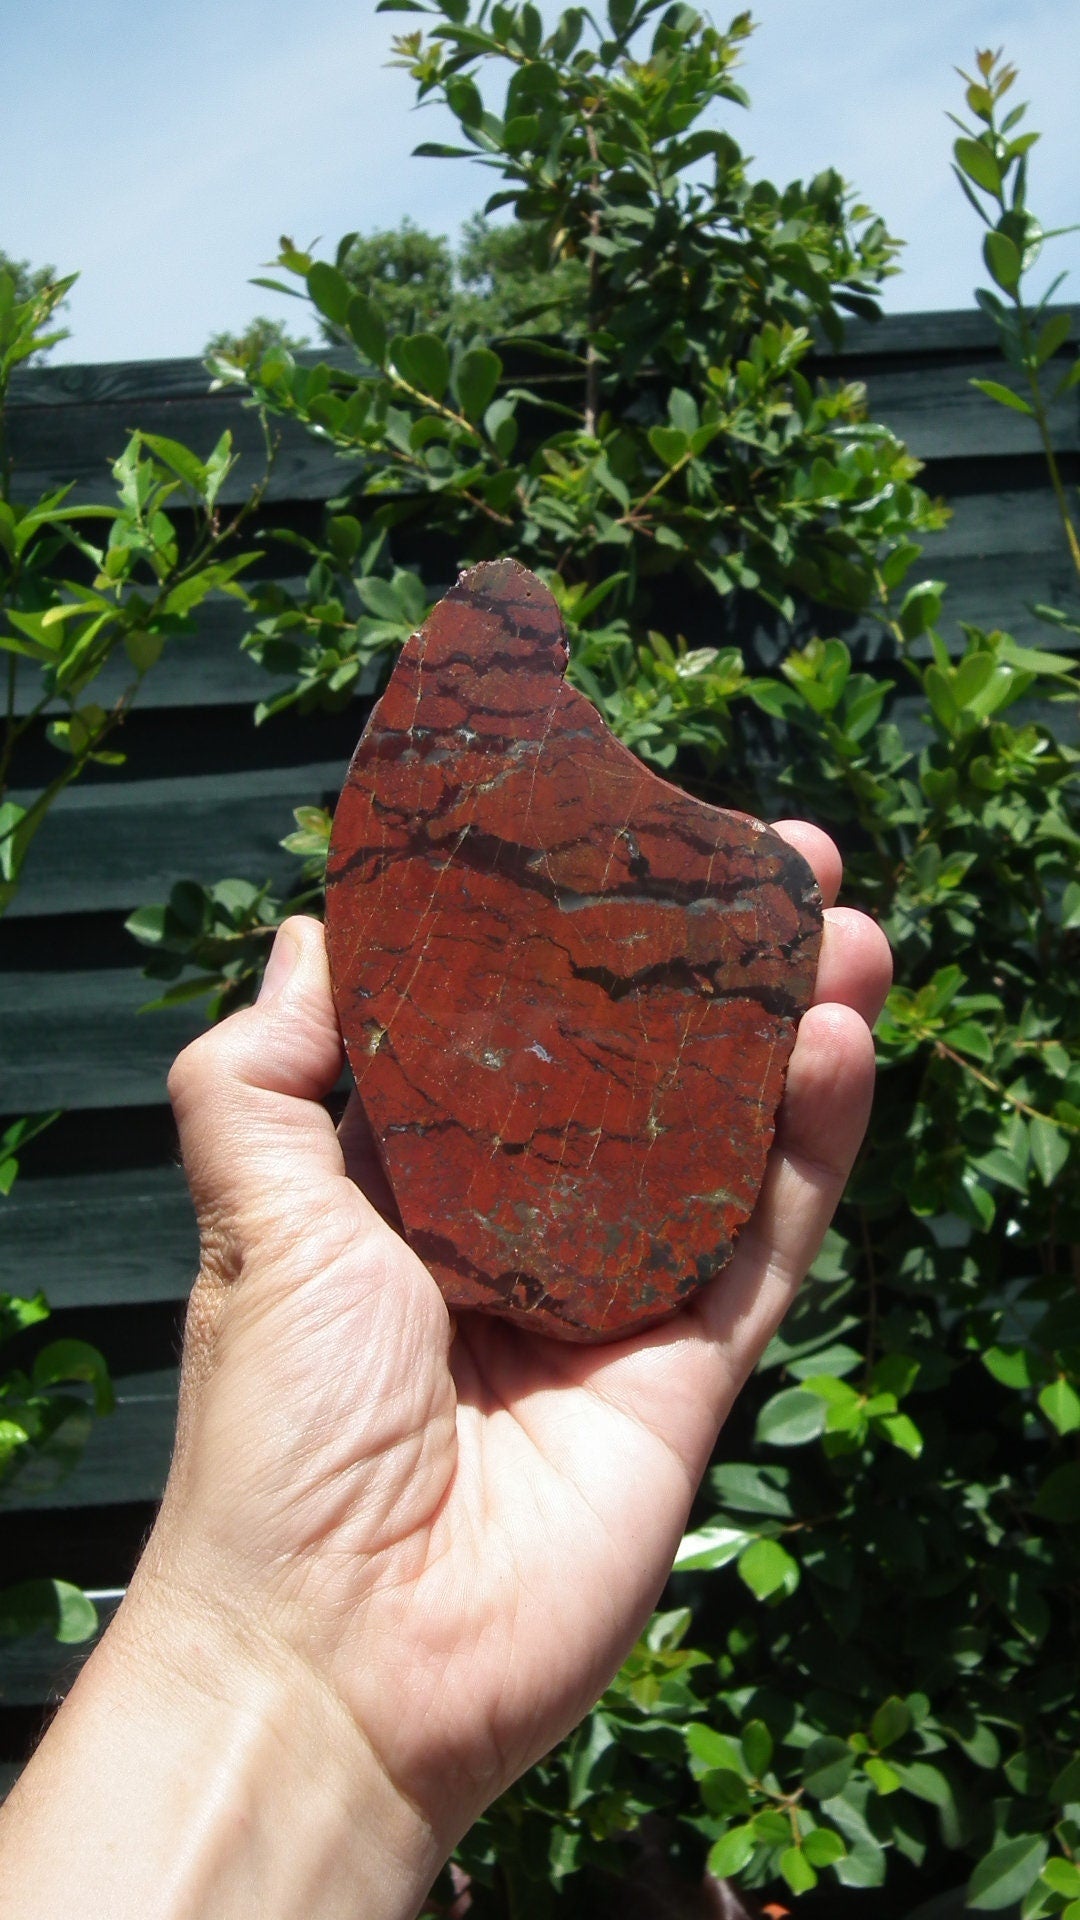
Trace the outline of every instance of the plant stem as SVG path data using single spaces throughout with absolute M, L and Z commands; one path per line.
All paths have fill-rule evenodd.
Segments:
M 1018 288 L 1013 297 L 1025 352 L 1025 369 L 1031 394 L 1034 415 L 1051 484 L 1071 559 L 1076 571 L 1080 577 L 1080 538 L 1069 510 L 1068 500 L 1061 478 L 1056 452 L 1050 432 L 1045 402 L 1038 373 L 1035 345 L 1031 332 L 1028 312 Z
M 1065 1133 L 1080 1137 L 1080 1127 L 1037 1109 L 1010 1092 L 998 1082 L 975 1066 L 943 1041 L 939 1039 L 933 1042 L 934 1051 L 940 1057 L 948 1060 L 959 1067 L 1017 1111 L 1029 1118 L 1047 1122 Z
M 865 1209 L 859 1208 L 860 1230 L 867 1276 L 868 1298 L 866 1349 L 864 1376 L 864 1390 L 869 1392 L 870 1382 L 875 1354 L 877 1334 L 877 1293 L 878 1289 L 877 1272 Z
M 585 361 L 585 386 L 584 431 L 588 435 L 595 438 L 599 409 L 599 358 L 595 344 L 595 331 L 599 288 L 600 260 L 598 250 L 590 247 L 588 294 L 588 330 Z M 599 154 L 595 131 L 591 121 L 586 121 L 586 137 L 590 156 L 597 170 L 592 183 L 593 202 L 589 217 L 589 234 L 595 240 L 600 234 L 599 173 Z

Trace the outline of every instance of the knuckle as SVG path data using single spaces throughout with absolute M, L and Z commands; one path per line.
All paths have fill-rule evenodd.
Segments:
M 200 1035 L 186 1046 L 175 1059 L 168 1073 L 167 1086 L 169 1097 L 174 1105 L 182 1104 L 205 1077 L 207 1064 L 205 1041 L 210 1036 Z

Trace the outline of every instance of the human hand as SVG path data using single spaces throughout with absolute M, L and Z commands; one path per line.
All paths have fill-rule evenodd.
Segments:
M 393 1898 L 378 1911 L 408 1912 L 459 1835 L 505 1786 L 576 1723 L 607 1684 L 656 1603 L 720 1425 L 818 1248 L 865 1128 L 874 1066 L 869 1029 L 889 982 L 888 952 L 880 932 L 860 914 L 828 911 L 815 1002 L 801 1024 L 762 1196 L 724 1273 L 669 1323 L 608 1347 L 567 1346 L 482 1316 L 462 1316 L 455 1330 L 432 1278 L 371 1204 L 386 1198 L 357 1107 L 337 1135 L 321 1103 L 343 1062 L 318 924 L 294 919 L 280 931 L 259 1002 L 196 1041 L 177 1062 L 171 1085 L 202 1238 L 202 1267 L 189 1307 L 176 1454 L 161 1514 L 115 1632 L 122 1673 L 156 1650 L 171 1708 L 183 1715 L 211 1671 L 227 1702 L 247 1714 L 270 1693 L 269 1716 L 298 1781 L 325 1765 L 346 1819 L 388 1850 Z M 834 901 L 840 878 L 836 849 L 815 829 L 791 823 L 780 829 L 815 865 L 826 901 Z

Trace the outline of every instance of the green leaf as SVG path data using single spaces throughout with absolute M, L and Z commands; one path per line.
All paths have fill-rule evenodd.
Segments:
M 444 340 L 431 333 L 418 333 L 410 336 L 396 335 L 390 346 L 390 362 L 402 380 L 412 388 L 438 401 L 442 399 L 449 383 L 450 371 L 449 354 Z
M 1041 329 L 1037 338 L 1035 354 L 1037 363 L 1040 367 L 1057 352 L 1069 339 L 1073 325 L 1073 315 L 1067 311 L 1055 315 L 1048 319 Z
M 1029 1141 L 1032 1159 L 1044 1185 L 1048 1187 L 1052 1185 L 1068 1160 L 1070 1151 L 1069 1139 L 1062 1129 L 1047 1119 L 1034 1118 L 1029 1121 Z
M 773 1751 L 772 1735 L 764 1722 L 760 1720 L 752 1720 L 742 1728 L 741 1739 L 747 1767 L 753 1778 L 760 1780 L 768 1770 Z
M 79 1644 L 93 1636 L 98 1626 L 98 1616 L 94 1605 L 79 1588 L 61 1580 L 39 1578 L 24 1581 L 0 1590 L 0 1637 L 12 1638 L 43 1630 L 61 1645 Z
M 204 500 L 206 505 L 212 509 L 215 505 L 222 486 L 234 463 L 232 433 L 227 428 L 218 439 L 205 464 Z
M 904 638 L 910 640 L 917 638 L 936 622 L 940 615 L 945 586 L 945 582 L 929 579 L 918 582 L 908 589 L 901 603 L 898 618 Z M 937 668 L 929 668 L 927 678 L 929 682 L 929 674 L 940 673 Z
M 40 1324 L 50 1317 L 50 1308 L 43 1294 L 39 1293 L 31 1297 L 15 1296 L 0 1293 L 0 1342 L 4 1342 L 30 1327 Z M 4 1151 L 3 1140 L 0 1138 L 0 1154 Z
M 787 1468 L 725 1463 L 713 1469 L 709 1477 L 711 1489 L 722 1505 L 739 1511 L 785 1519 L 791 1518 L 793 1513 L 791 1499 L 786 1489 L 790 1475 Z
M 708 1871 L 719 1879 L 728 1879 L 740 1873 L 750 1860 L 755 1850 L 756 1841 L 753 1825 L 743 1824 L 731 1828 L 713 1843 L 708 1856 Z
M 1013 389 L 995 380 L 983 379 L 971 379 L 970 385 L 1005 407 L 1030 416 L 1034 416 L 1034 409 L 1030 403 Z
M 758 1441 L 778 1446 L 804 1445 L 824 1432 L 827 1416 L 827 1406 L 819 1396 L 802 1387 L 783 1390 L 767 1401 L 759 1413 L 755 1436 Z
M 483 427 L 501 459 L 508 460 L 514 451 L 518 434 L 514 400 L 505 396 L 492 402 L 486 410 L 483 419 Z
M 949 1027 L 946 1032 L 947 1043 L 955 1049 L 983 1063 L 992 1061 L 994 1050 L 993 1041 L 985 1028 L 972 1021 L 962 1021 L 958 1025 Z
M 132 665 L 140 675 L 145 674 L 160 658 L 165 643 L 163 635 L 137 631 L 133 631 L 124 635 L 124 649 Z
M 780 1856 L 779 1865 L 780 1872 L 793 1894 L 797 1895 L 810 1890 L 817 1885 L 817 1874 L 803 1850 L 798 1847 L 793 1846 L 786 1849 Z
M 363 539 L 363 529 L 361 524 L 353 515 L 332 515 L 327 522 L 327 539 L 336 559 L 345 566 L 349 566 L 355 561 Z
M 1073 1900 L 1080 1895 L 1080 1868 L 1075 1861 L 1056 1856 L 1047 1860 L 1041 1871 L 1043 1882 L 1055 1892 Z
M 848 1855 L 835 1868 L 838 1880 L 846 1887 L 872 1887 L 884 1884 L 886 1859 L 882 1846 L 868 1823 L 867 1810 L 874 1797 L 870 1782 L 857 1776 L 849 1781 L 842 1794 L 823 1804 L 821 1810 L 833 1826 L 838 1828 L 848 1843 Z
M 700 414 L 698 406 L 692 394 L 683 388 L 673 387 L 668 394 L 668 414 L 672 425 L 688 436 L 693 435 L 700 426 Z
M 1034 1512 L 1040 1517 L 1065 1525 L 1080 1520 L 1080 1462 L 1068 1462 L 1051 1471 L 1039 1488 L 1034 1503 Z M 1080 1779 L 1078 1779 L 1078 1792 L 1076 1797 L 1080 1798 Z
M 982 1362 L 987 1371 L 1001 1384 L 1015 1390 L 1021 1390 L 1035 1385 L 1034 1356 L 1027 1348 L 1015 1348 L 991 1347 L 982 1355 Z
M 387 329 L 375 303 L 368 297 L 362 294 L 353 294 L 344 317 L 349 332 L 360 352 L 376 366 L 381 367 L 385 364 L 387 345 Z
M 799 1582 L 799 1565 L 777 1540 L 760 1538 L 745 1548 L 738 1558 L 737 1571 L 744 1582 L 760 1601 L 776 1596 L 786 1597 L 795 1591 Z
M 358 577 L 355 582 L 357 594 L 368 611 L 380 619 L 394 625 L 409 625 L 409 618 L 402 604 L 396 585 L 380 576 L 372 574 Z
M 919 1458 L 923 1449 L 923 1435 L 910 1417 L 902 1413 L 890 1413 L 874 1417 L 873 1423 L 875 1430 L 885 1435 L 892 1445 L 912 1458 Z
M 740 1554 L 752 1537 L 746 1530 L 734 1528 L 720 1521 L 706 1522 L 702 1527 L 684 1537 L 677 1551 L 672 1571 L 710 1570 L 724 1566 Z
M 1080 1800 L 1080 1755 L 1075 1755 L 1055 1777 L 1049 1789 L 1048 1798 L 1052 1804 L 1059 1806 Z
M 60 1116 L 60 1109 L 49 1113 L 25 1115 L 7 1125 L 0 1134 L 0 1194 L 9 1194 L 19 1173 L 19 1155 L 30 1142 L 51 1127 Z M 14 1296 L 0 1294 L 0 1302 L 6 1302 L 6 1310 L 0 1316 L 0 1329 L 13 1313 L 17 1316 L 19 1330 L 24 1325 L 34 1324 L 37 1319 L 48 1317 L 48 1308 L 42 1296 L 35 1296 L 35 1302 L 40 1300 L 43 1311 L 35 1313 L 33 1319 L 24 1321 L 18 1318 L 21 1312 L 35 1304 Z M 7 1333 L 0 1331 L 0 1338 L 7 1338 L 13 1329 L 9 1324 Z M 3 808 L 0 808 L 0 832 L 4 824 Z
M 802 1756 L 803 1783 L 806 1791 L 818 1800 L 832 1799 L 842 1793 L 850 1778 L 856 1763 L 856 1756 L 846 1742 L 835 1736 L 825 1735 L 813 1741 Z
M 885 1797 L 899 1789 L 902 1783 L 899 1775 L 891 1765 L 878 1757 L 872 1756 L 864 1761 L 864 1771 L 873 1783 L 879 1796 Z
M 983 243 L 983 255 L 988 270 L 998 286 L 1009 293 L 1015 291 L 1019 283 L 1022 269 L 1022 262 L 1019 248 L 1006 234 L 994 229 L 985 235 Z
M 201 495 L 205 484 L 206 471 L 203 464 L 193 452 L 179 442 L 164 436 L 141 432 L 138 438 L 159 460 L 179 476 L 196 494 Z
M 455 389 L 463 414 L 471 421 L 481 420 L 491 401 L 502 373 L 502 362 L 497 353 L 481 345 L 466 352 L 458 363 L 455 374 Z
M 84 1341 L 76 1339 L 61 1339 L 48 1344 L 37 1356 L 31 1373 L 35 1389 L 44 1390 L 51 1386 L 76 1381 L 84 1382 L 92 1386 L 94 1409 L 99 1416 L 113 1412 L 115 1400 L 105 1360 L 98 1350 Z
M 966 176 L 977 186 L 996 197 L 1001 193 L 1002 179 L 999 167 L 992 151 L 980 141 L 964 138 L 955 142 L 953 151 L 958 164 Z
M 742 1776 L 745 1770 L 742 1752 L 733 1740 L 699 1721 L 692 1721 L 686 1730 L 686 1746 L 695 1764 L 692 1770 L 697 1774 L 706 1771 L 732 1771 Z
M 803 1837 L 802 1847 L 806 1857 L 814 1867 L 820 1869 L 831 1866 L 846 1856 L 847 1848 L 841 1835 L 830 1828 L 819 1825 Z
M 688 454 L 690 447 L 689 437 L 685 432 L 674 426 L 655 425 L 648 430 L 649 445 L 664 467 L 669 470 L 677 465 Z
M 953 1790 L 945 1774 L 938 1768 L 926 1762 L 916 1761 L 908 1764 L 893 1763 L 905 1789 L 916 1797 L 939 1808 L 946 1808 L 952 1805 Z
M 1043 1387 L 1038 1396 L 1038 1404 L 1048 1420 L 1058 1433 L 1063 1436 L 1080 1429 L 1080 1396 L 1070 1382 L 1062 1376 Z
M 998 1910 L 1012 1906 L 1021 1900 L 1038 1878 L 1048 1853 L 1047 1841 L 1040 1835 L 1028 1834 L 1004 1841 L 979 1861 L 968 1882 L 966 1901 L 968 1907 L 979 1911 Z
M 163 1010 L 201 998 L 215 988 L 214 978 L 193 978 L 180 981 L 166 989 L 162 994 L 142 1004 L 137 1010 L 140 1014 L 155 1011 Z
M 348 280 L 337 268 L 325 262 L 317 261 L 311 266 L 305 278 L 309 295 L 318 311 L 333 324 L 338 325 L 346 322 L 353 296 L 353 290 Z
M 905 1701 L 894 1695 L 887 1699 L 877 1710 L 873 1716 L 870 1727 L 870 1736 L 874 1746 L 880 1751 L 893 1745 L 911 1729 L 912 1717 L 910 1709 Z

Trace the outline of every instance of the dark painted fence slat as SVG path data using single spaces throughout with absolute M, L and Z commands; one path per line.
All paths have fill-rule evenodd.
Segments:
M 29 1285 L 43 1290 L 54 1310 L 101 1305 L 124 1305 L 185 1299 L 196 1271 L 198 1250 L 193 1211 L 179 1166 L 162 1166 L 22 1180 L 14 1188 L 3 1213 L 4 1243 L 0 1258 L 0 1283 L 10 1292 Z
M 282 852 L 279 842 L 294 826 L 291 809 L 299 803 L 334 802 L 347 764 L 341 757 L 329 762 L 154 781 L 123 780 L 69 789 L 42 827 L 12 912 L 14 918 L 130 908 L 164 897 L 178 878 L 195 878 L 206 884 L 230 874 L 259 879 L 272 875 L 288 886 L 299 884 L 299 865 Z
M 2 1677 L 0 1681 L 0 1704 L 8 1706 L 29 1706 L 61 1698 L 70 1688 L 80 1668 L 101 1637 L 117 1609 L 119 1598 L 111 1593 L 106 1597 L 94 1597 L 100 1623 L 99 1631 L 90 1642 L 76 1645 L 59 1645 L 42 1632 L 11 1643 L 3 1651 Z M 5 1781 L 0 1768 L 0 1798 L 12 1782 Z
M 74 1471 L 49 1490 L 27 1498 L 9 1490 L 4 1501 L 5 1511 L 60 1509 L 77 1511 L 124 1502 L 153 1501 L 160 1496 L 171 1456 L 175 1424 L 177 1374 L 174 1368 L 124 1376 L 115 1380 L 116 1411 L 95 1423 L 83 1455 Z
M 164 1100 L 166 1076 L 174 1056 L 205 1025 L 205 1013 L 194 1003 L 140 1016 L 137 1009 L 156 991 L 135 968 L 45 972 L 13 970 L 0 974 L 0 1023 L 5 1033 L 5 1060 L 0 1092 L 0 1112 L 14 1114 L 62 1109 L 69 1111 L 152 1104 Z

